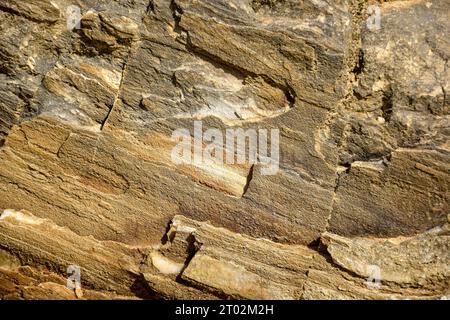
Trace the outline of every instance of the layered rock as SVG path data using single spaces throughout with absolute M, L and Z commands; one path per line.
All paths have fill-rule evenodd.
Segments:
M 78 291 L 78 298 L 106 298 L 129 299 L 134 297 L 152 299 L 217 299 L 222 298 L 249 299 L 438 299 L 448 294 L 449 280 L 449 223 L 426 234 L 408 238 L 404 237 L 380 239 L 358 237 L 348 238 L 329 233 L 324 233 L 317 248 L 310 248 L 300 245 L 279 244 L 265 239 L 257 239 L 180 216 L 174 218 L 161 243 L 150 247 L 126 245 L 110 241 L 99 241 L 90 236 L 81 237 L 64 227 L 59 227 L 49 220 L 38 218 L 29 212 L 6 210 L 0 218 L 1 239 L 3 248 L 0 268 L 3 281 L 2 298 L 17 298 L 17 292 L 22 292 L 24 298 L 43 298 L 47 289 L 52 293 L 48 296 L 59 299 L 75 298 L 55 273 L 62 273 L 66 267 L 74 264 L 79 267 L 83 286 L 89 289 Z M 375 289 L 370 287 L 371 268 L 374 264 L 380 267 L 381 273 L 380 285 Z
M 450 7 L 447 1 L 331 1 L 257 0 L 206 1 L 174 0 L 100 1 L 40 0 L 24 1 L 10 0 L 0 2 L 0 211 L 6 210 L 1 219 L 0 252 L 6 261 L 0 268 L 0 291 L 3 298 L 75 298 L 63 286 L 68 264 L 82 266 L 84 298 L 175 298 L 202 299 L 231 298 L 260 299 L 391 298 L 439 298 L 448 293 L 448 223 L 450 178 L 448 132 L 449 125 L 448 14 Z M 274 175 L 261 174 L 261 164 L 175 164 L 170 155 L 176 143 L 171 137 L 174 130 L 185 128 L 193 134 L 194 121 L 202 121 L 203 128 L 280 130 L 279 171 Z M 370 264 L 381 267 L 382 287 L 374 291 L 365 284 Z M 367 23 L 369 4 L 380 9 L 381 25 L 374 27 Z

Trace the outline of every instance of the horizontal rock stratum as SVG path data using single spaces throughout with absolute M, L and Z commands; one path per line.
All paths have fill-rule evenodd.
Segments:
M 450 41 L 450 3 L 446 0 L 303 0 L 112 0 L 1 0 L 0 13 L 0 299 L 439 299 L 450 296 L 450 102 Z M 195 147 L 208 148 L 205 140 L 196 145 L 195 123 L 201 123 L 203 140 L 211 128 L 227 137 L 227 132 L 254 133 L 271 148 L 277 170 L 266 174 L 261 147 L 254 154 L 256 161 L 175 163 L 173 133 L 186 128 L 194 157 Z M 239 142 L 236 149 L 225 148 L 223 158 L 239 159 Z M 68 270 L 78 270 L 80 283 L 73 288 L 67 279 L 77 280 Z M 250 135 L 242 143 L 251 145 Z

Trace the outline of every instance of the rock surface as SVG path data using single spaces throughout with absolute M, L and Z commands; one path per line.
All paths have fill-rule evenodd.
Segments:
M 216 0 L 116 0 L 107 2 L 95 0 L 4 0 L 0 2 L 0 188 L 0 274 L 0 299 L 368 299 L 437 299 L 450 294 L 449 222 L 450 184 L 449 107 L 450 2 L 443 0 L 374 1 L 370 0 Z M 194 121 L 202 121 L 203 129 L 279 129 L 280 150 L 279 171 L 273 175 L 263 175 L 261 163 L 176 165 L 172 160 L 173 132 L 183 127 L 193 132 Z M 82 291 L 66 288 L 67 268 L 74 265 L 81 269 Z M 380 12 L 380 25 L 374 25 L 374 12 Z M 380 277 L 373 279 L 375 269 Z

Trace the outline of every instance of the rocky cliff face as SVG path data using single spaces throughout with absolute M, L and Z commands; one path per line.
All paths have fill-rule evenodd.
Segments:
M 0 298 L 183 299 L 243 298 L 248 299 L 439 299 L 450 294 L 450 242 L 449 211 L 450 186 L 449 107 L 450 3 L 445 0 L 368 1 L 364 0 L 51 0 L 0 0 L 0 212 Z M 195 120 L 205 129 L 279 130 L 279 170 L 274 174 L 263 174 L 261 162 L 174 164 L 172 133 L 183 127 L 193 132 Z M 81 288 L 66 288 L 68 266 L 81 270 Z

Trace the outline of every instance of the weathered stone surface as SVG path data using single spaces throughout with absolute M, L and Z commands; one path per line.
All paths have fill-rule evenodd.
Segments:
M 340 162 L 348 167 L 348 172 L 341 175 L 337 188 L 336 199 L 330 224 L 330 230 L 347 235 L 357 235 L 367 233 L 384 236 L 410 235 L 425 231 L 444 222 L 449 211 L 449 152 L 448 145 L 449 111 L 448 92 L 450 75 L 448 67 L 449 43 L 444 34 L 449 27 L 448 20 L 441 14 L 450 10 L 447 1 L 426 2 L 422 1 L 396 1 L 386 3 L 381 7 L 383 28 L 375 33 L 363 27 L 359 66 L 354 80 L 352 96 L 348 98 L 331 128 L 333 137 L 340 136 Z
M 412 235 L 425 231 L 445 222 L 450 209 L 448 200 L 450 183 L 448 163 L 449 152 L 445 150 L 433 150 L 422 148 L 400 148 L 392 152 L 388 161 L 359 161 L 353 162 L 348 172 L 340 178 L 329 229 L 334 232 L 349 235 L 359 235 L 367 233 L 383 236 Z
M 19 0 L 4 0 L 0 5 L 1 9 L 8 12 L 12 12 L 19 15 L 23 16 L 29 19 L 41 22 L 55 22 L 59 19 L 60 13 L 57 7 L 49 1 L 43 0 L 36 0 L 24 2 Z
M 92 237 L 82 237 L 47 220 L 38 218 L 30 213 L 5 210 L 0 219 L 2 247 L 0 265 L 0 277 L 2 281 L 0 297 L 7 299 L 41 299 L 46 296 L 57 299 L 133 299 L 137 298 L 158 299 L 212 299 L 225 298 L 258 299 L 437 299 L 448 293 L 450 271 L 448 267 L 449 224 L 426 234 L 411 238 L 394 238 L 382 240 L 367 238 L 351 239 L 329 233 L 322 235 L 321 243 L 325 250 L 317 250 L 300 245 L 288 245 L 275 243 L 269 240 L 253 238 L 180 216 L 174 217 L 170 228 L 160 244 L 152 247 L 130 246 L 115 242 L 97 240 Z M 82 289 L 75 291 L 68 290 L 61 275 L 69 264 L 81 267 Z M 369 275 L 367 267 L 373 264 L 380 266 L 383 277 L 378 290 L 371 289 L 365 284 Z
M 56 271 L 65 272 L 64 266 L 75 265 L 82 267 L 84 281 L 98 284 L 97 289 L 127 293 L 134 281 L 133 274 L 138 274 L 137 263 L 132 262 L 140 257 L 137 252 L 133 260 L 132 248 L 123 247 L 119 244 L 102 244 L 91 237 L 80 237 L 66 228 L 60 227 L 50 221 L 36 217 L 25 211 L 5 210 L 1 216 L 1 240 L 3 249 L 14 254 L 25 264 L 40 264 L 52 268 Z M 27 243 L 31 244 L 27 250 L 23 250 L 21 243 Z
M 369 1 L 359 0 L 269 0 L 137 0 L 132 1 L 4 0 L 0 5 L 0 213 L 0 298 L 50 299 L 82 298 L 65 287 L 66 267 L 75 263 L 83 268 L 83 299 L 120 298 L 195 299 L 241 298 L 246 299 L 332 299 L 438 298 L 449 293 L 448 223 L 450 175 L 449 134 L 449 2 L 444 0 Z M 176 143 L 171 137 L 174 130 L 185 128 L 193 134 L 194 121 L 202 121 L 203 129 L 278 129 L 280 133 L 279 171 L 274 175 L 263 175 L 261 163 L 176 165 L 170 156 Z M 375 291 L 366 285 L 367 265 L 379 265 L 383 276 L 381 288 Z M 380 8 L 380 29 L 367 24 L 369 4 Z M 73 5 L 78 5 L 80 22 L 67 27 L 74 18 Z

